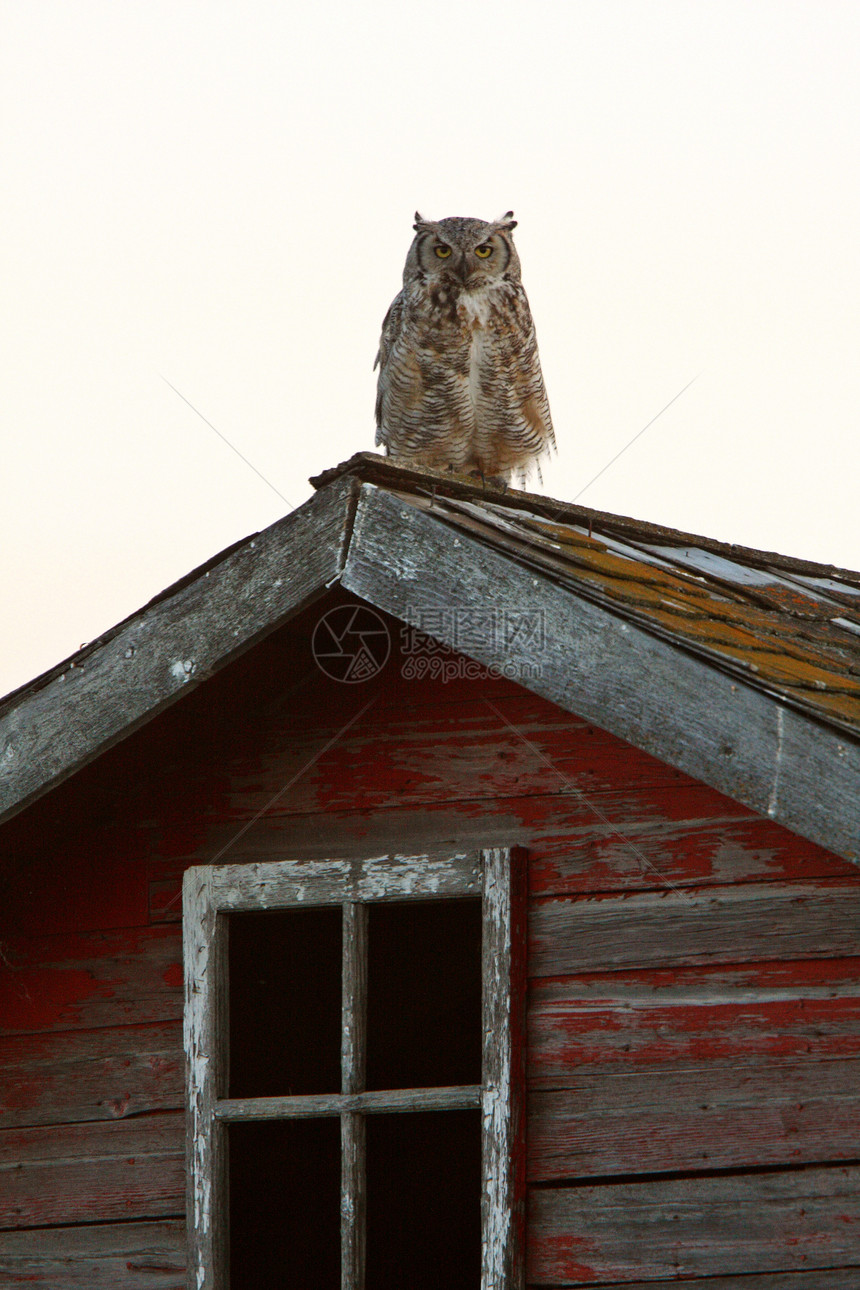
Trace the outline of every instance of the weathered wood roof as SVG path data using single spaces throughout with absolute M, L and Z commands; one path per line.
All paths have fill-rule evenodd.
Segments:
M 738 547 L 522 492 L 488 492 L 466 481 L 393 466 L 384 458 L 364 453 L 313 480 L 318 494 L 297 511 L 219 555 L 77 654 L 0 702 L 0 818 L 23 807 L 219 669 L 338 582 L 371 604 L 406 621 L 435 609 L 435 635 L 483 664 L 510 668 L 534 691 L 844 856 L 860 859 L 860 573 Z M 456 610 L 511 611 L 540 618 L 541 632 L 502 639 L 501 632 L 464 632 Z

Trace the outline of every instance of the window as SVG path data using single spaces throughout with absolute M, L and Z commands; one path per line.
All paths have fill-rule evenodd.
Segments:
M 424 1290 L 517 1290 L 522 1285 L 523 1149 L 521 1020 L 524 989 L 524 874 L 522 853 L 495 849 L 447 856 L 392 856 L 356 861 L 311 861 L 199 867 L 186 871 L 184 886 L 188 1148 L 189 1287 L 199 1290 L 237 1290 L 300 1286 L 305 1290 Z

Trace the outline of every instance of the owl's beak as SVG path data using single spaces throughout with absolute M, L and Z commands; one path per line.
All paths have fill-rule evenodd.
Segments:
M 468 256 L 464 255 L 459 266 L 459 275 L 464 283 L 467 283 L 472 271 L 469 263 Z

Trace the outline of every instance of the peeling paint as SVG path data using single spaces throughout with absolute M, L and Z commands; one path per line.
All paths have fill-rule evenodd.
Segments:
M 775 756 L 773 782 L 768 807 L 768 815 L 773 818 L 776 814 L 778 801 L 779 784 L 783 754 L 785 709 L 781 705 L 777 710 L 777 744 Z
M 189 659 L 183 660 L 174 660 L 170 665 L 170 673 L 174 680 L 181 683 L 185 682 L 192 676 L 196 669 L 196 665 L 194 661 Z

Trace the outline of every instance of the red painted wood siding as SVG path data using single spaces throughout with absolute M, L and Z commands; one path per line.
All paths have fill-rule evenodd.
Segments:
M 855 868 L 505 680 L 405 680 L 395 653 L 384 674 L 362 685 L 342 686 L 321 676 L 307 648 L 317 609 L 260 646 L 0 830 L 0 1285 L 141 1287 L 175 1290 L 182 1285 L 182 1107 L 180 882 L 187 864 L 284 856 L 348 855 L 519 842 L 531 854 L 528 1022 L 530 1278 L 540 1285 L 692 1284 L 762 1290 L 857 1285 L 832 1268 L 860 1265 L 856 1175 L 850 1162 L 860 1159 L 860 966 L 858 876 Z M 756 1211 L 756 1223 L 737 1225 L 741 1204 Z M 791 1217 L 808 1191 L 805 1227 Z

